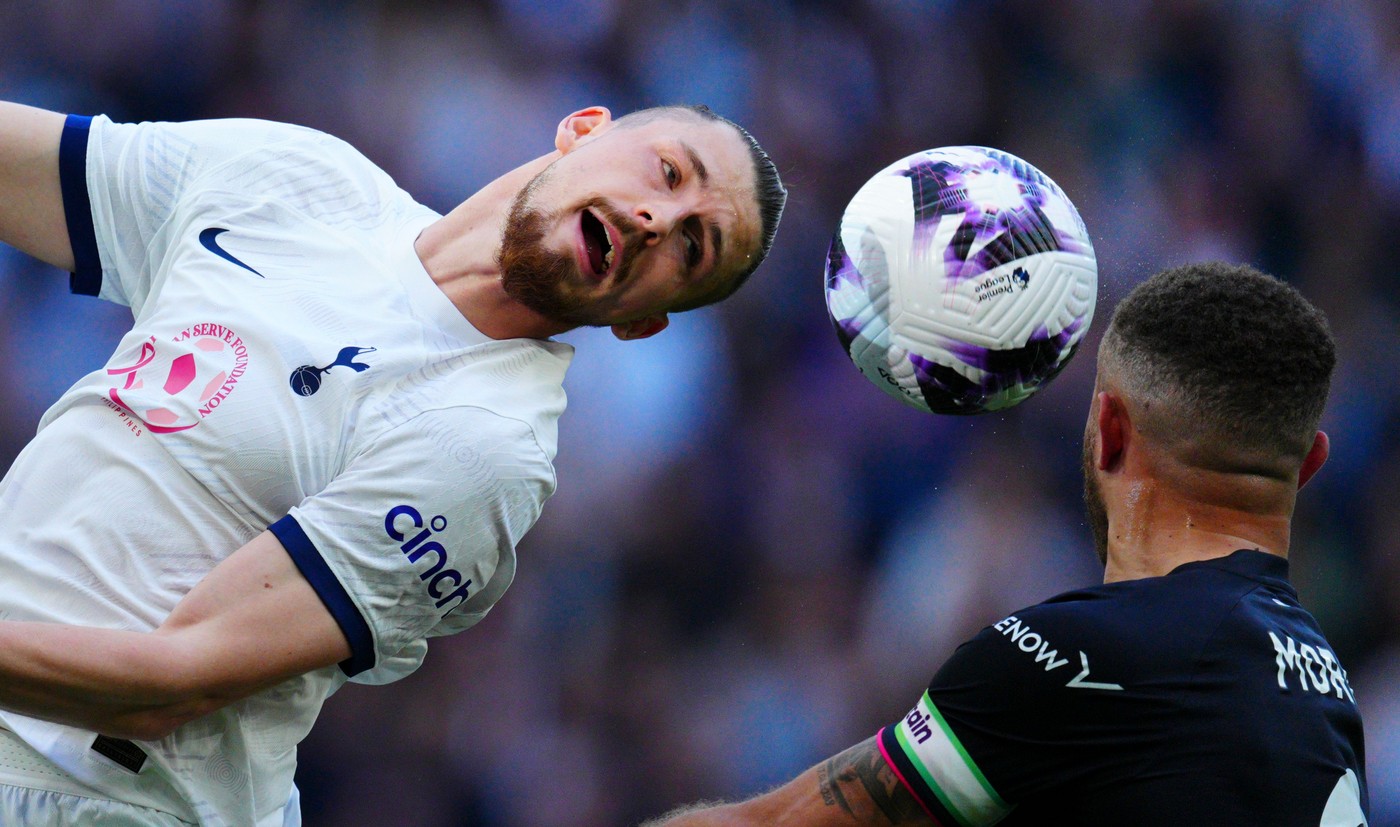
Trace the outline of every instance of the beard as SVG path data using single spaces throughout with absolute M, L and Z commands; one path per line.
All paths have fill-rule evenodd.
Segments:
M 578 267 L 573 257 L 550 250 L 544 242 L 547 231 L 563 213 L 551 214 L 532 205 L 531 198 L 549 173 L 547 168 L 528 183 L 517 196 L 508 215 L 497 260 L 502 273 L 502 284 L 506 294 L 528 308 L 552 321 L 568 327 L 607 325 L 612 302 L 584 297 L 571 290 L 571 282 L 577 281 Z M 614 254 L 623 256 L 622 266 L 614 278 L 619 283 L 626 280 L 632 264 L 644 244 L 632 221 L 598 197 L 582 203 L 581 209 L 593 209 L 602 214 L 620 231 L 625 247 Z
M 530 205 L 529 198 L 544 175 L 542 171 L 517 196 L 508 215 L 497 261 L 502 273 L 502 285 L 508 295 L 528 308 L 553 321 L 573 327 L 589 323 L 579 302 L 567 295 L 563 287 L 575 268 L 574 262 L 568 257 L 547 248 L 543 242 L 547 228 L 551 225 L 550 216 Z
M 1107 560 L 1108 535 L 1109 521 L 1103 497 L 1094 468 L 1094 452 L 1091 435 L 1085 434 L 1081 459 L 1084 482 L 1084 503 L 1087 520 L 1093 537 L 1096 553 L 1101 563 L 1106 566 Z

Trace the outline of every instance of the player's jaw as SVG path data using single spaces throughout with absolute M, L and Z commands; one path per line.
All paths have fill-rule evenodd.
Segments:
M 565 326 L 609 325 L 622 289 L 627 285 L 646 243 L 634 221 L 599 197 L 590 199 L 574 208 L 551 214 L 531 206 L 528 188 L 515 203 L 508 217 L 498 261 L 502 271 L 502 283 L 508 295 L 540 314 Z M 558 245 L 561 229 L 566 243 Z M 567 252 L 556 251 L 555 246 L 564 246 Z
M 1093 539 L 1096 553 L 1102 565 L 1107 565 L 1109 521 L 1102 491 L 1097 478 L 1094 462 L 1093 433 L 1089 431 L 1084 437 L 1081 460 L 1084 483 L 1083 495 L 1086 517 Z

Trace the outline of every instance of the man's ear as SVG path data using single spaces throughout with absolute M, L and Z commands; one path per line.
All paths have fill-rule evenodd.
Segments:
M 631 322 L 612 325 L 611 329 L 615 337 L 624 341 L 648 338 L 664 330 L 669 324 L 669 317 L 665 314 L 659 314 L 645 317 Z
M 1094 459 L 1096 467 L 1100 470 L 1110 470 L 1120 464 L 1127 445 L 1129 431 L 1131 427 L 1126 408 L 1121 398 L 1109 391 L 1100 391 L 1097 395 L 1097 415 L 1098 437 Z
M 611 112 L 603 106 L 592 106 L 572 113 L 563 119 L 558 126 L 556 133 L 556 149 L 562 153 L 567 153 L 577 145 L 581 139 L 588 135 L 603 131 L 612 124 Z
M 1315 434 L 1313 445 L 1304 459 L 1299 472 L 1298 489 L 1300 489 L 1312 478 L 1325 462 L 1330 452 L 1330 441 L 1325 432 L 1318 430 Z

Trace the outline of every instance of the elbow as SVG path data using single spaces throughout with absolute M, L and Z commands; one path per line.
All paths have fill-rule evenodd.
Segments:
M 168 669 L 143 670 L 144 679 L 116 688 L 109 696 L 109 703 L 89 711 L 88 719 L 79 725 L 109 737 L 135 741 L 158 741 L 170 735 L 181 726 L 217 708 L 201 701 L 193 686 L 182 683 L 178 672 Z
M 91 728 L 100 734 L 115 738 L 136 741 L 159 741 L 171 735 L 182 726 L 220 708 L 218 704 L 188 701 L 164 706 L 131 711 L 107 716 L 105 720 L 95 722 Z
M 93 729 L 101 735 L 131 741 L 158 741 L 172 734 L 179 726 L 162 721 L 148 719 L 144 716 L 122 716 L 121 718 L 99 723 Z
M 144 677 L 128 692 L 125 707 L 111 710 L 91 727 L 101 734 L 133 741 L 156 741 L 168 737 L 183 725 L 218 710 L 234 699 L 223 695 L 209 678 L 209 665 L 183 636 L 158 631 L 149 637 L 148 659 L 138 671 Z

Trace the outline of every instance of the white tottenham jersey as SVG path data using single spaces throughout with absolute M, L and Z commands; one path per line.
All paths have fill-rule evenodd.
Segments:
M 556 486 L 552 466 L 571 347 L 550 341 L 488 339 L 471 326 L 427 275 L 412 246 L 420 230 L 437 218 L 347 144 L 313 130 L 251 120 L 129 125 L 71 116 L 61 146 L 65 206 L 77 264 L 73 289 L 131 306 L 135 322 L 105 367 L 84 377 L 54 405 L 0 487 L 0 617 L 134 630 L 154 630 L 195 583 L 233 551 L 270 526 L 343 629 L 354 651 L 346 663 L 292 680 L 191 723 L 159 742 L 133 744 L 5 712 L 0 721 L 64 773 L 33 785 L 153 807 L 199 824 L 281 825 L 293 787 L 295 752 L 326 698 L 346 680 L 386 683 L 416 670 L 426 651 L 426 638 L 463 631 L 481 619 L 514 577 L 516 545 Z

